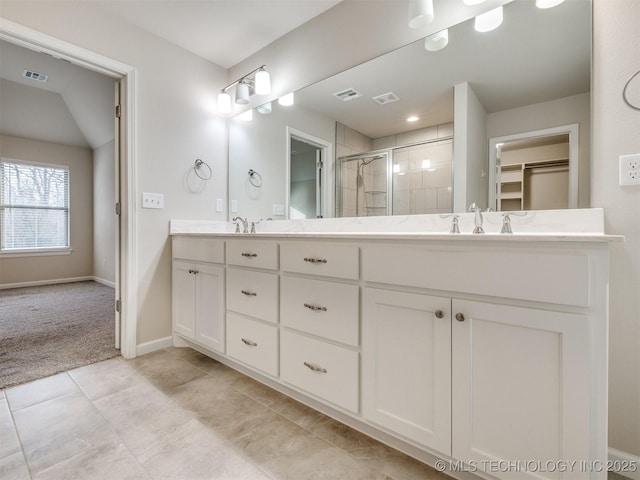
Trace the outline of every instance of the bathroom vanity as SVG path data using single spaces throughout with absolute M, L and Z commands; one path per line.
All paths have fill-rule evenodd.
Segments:
M 607 460 L 607 305 L 609 244 L 621 238 L 592 232 L 499 234 L 490 232 L 484 235 L 410 232 L 265 232 L 253 234 L 215 233 L 184 221 L 172 223 L 173 247 L 173 344 L 190 346 L 345 423 L 432 465 L 439 459 L 446 461 L 446 471 L 454 476 L 476 475 L 501 478 L 606 478 L 606 469 L 593 462 Z M 559 467 L 577 462 L 560 474 Z M 460 225 L 467 229 L 465 213 Z

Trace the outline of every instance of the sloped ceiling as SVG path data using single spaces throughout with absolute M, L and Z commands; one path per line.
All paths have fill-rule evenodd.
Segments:
M 114 139 L 114 87 L 115 79 L 73 65 L 68 62 L 6 42 L 0 42 L 0 132 L 11 135 L 84 147 L 97 148 Z M 43 83 L 22 77 L 25 68 L 49 76 L 47 82 Z

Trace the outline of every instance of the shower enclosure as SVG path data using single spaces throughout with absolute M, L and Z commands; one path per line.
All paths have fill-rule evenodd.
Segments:
M 336 180 L 336 217 L 376 216 L 438 213 L 450 213 L 452 209 L 452 137 L 404 146 L 341 157 L 337 159 Z

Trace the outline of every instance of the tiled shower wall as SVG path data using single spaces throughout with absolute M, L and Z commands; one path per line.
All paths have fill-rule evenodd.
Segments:
M 393 202 L 392 213 L 397 215 L 412 214 L 447 213 L 452 211 L 452 145 L 453 123 L 420 129 L 377 139 L 371 139 L 341 124 L 337 126 L 337 135 L 336 158 L 376 150 L 393 148 L 393 163 L 395 167 L 393 175 Z M 382 208 L 386 203 L 386 193 L 387 185 L 387 174 L 385 162 L 380 159 L 363 168 L 363 180 L 370 194 L 357 190 L 357 162 L 347 162 L 343 167 L 342 206 L 339 212 L 342 216 L 386 215 L 391 213 Z M 403 146 L 427 141 L 432 142 L 424 145 Z

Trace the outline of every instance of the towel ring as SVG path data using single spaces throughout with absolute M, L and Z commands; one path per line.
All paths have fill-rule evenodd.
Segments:
M 623 88 L 622 96 L 624 101 L 629 107 L 634 109 L 636 110 L 640 110 L 640 106 L 632 104 L 627 95 L 627 91 L 630 84 L 636 76 L 640 75 L 640 71 L 636 71 L 633 75 L 632 74 L 625 84 Z
M 196 175 L 200 178 L 204 180 L 209 180 L 212 176 L 212 169 L 207 163 L 200 159 L 196 159 L 194 163 L 194 167 L 193 168 Z M 198 171 L 204 166 L 209 171 L 203 175 Z
M 248 172 L 249 177 L 249 181 L 253 186 L 257 188 L 261 188 L 263 183 L 262 177 L 259 173 L 252 169 L 251 168 Z M 255 177 L 257 177 L 257 181 L 256 179 Z

